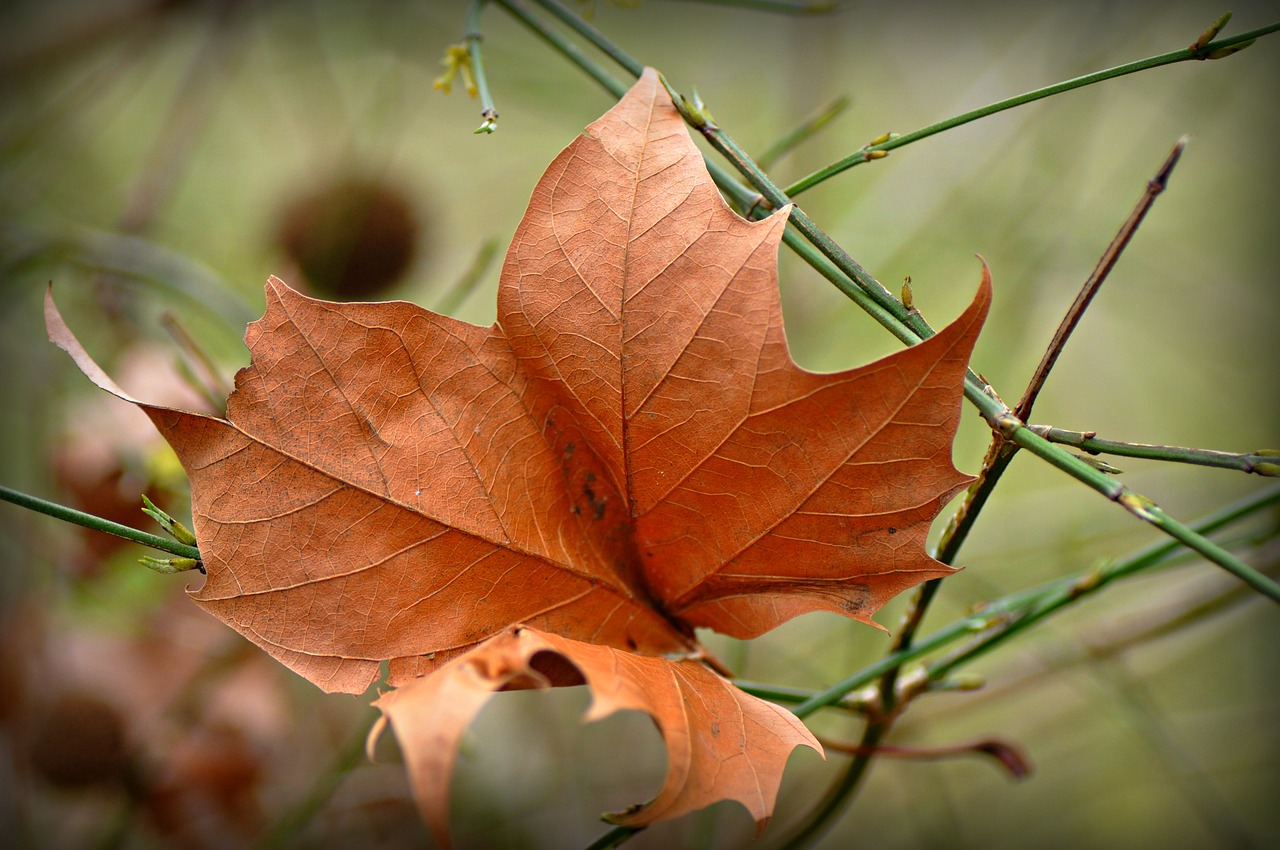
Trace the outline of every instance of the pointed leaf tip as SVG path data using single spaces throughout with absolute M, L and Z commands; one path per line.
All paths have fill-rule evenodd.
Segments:
M 84 375 L 100 388 L 126 401 L 136 403 L 138 402 L 122 390 L 98 365 L 88 354 L 65 322 L 59 311 L 53 298 L 52 283 L 47 289 L 44 301 L 44 315 L 48 339 L 71 357 Z

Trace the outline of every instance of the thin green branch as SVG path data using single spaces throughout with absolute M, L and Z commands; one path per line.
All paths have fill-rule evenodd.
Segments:
M 814 115 L 807 119 L 799 126 L 776 141 L 762 154 L 756 160 L 761 169 L 767 169 L 778 160 L 806 141 L 826 126 L 847 108 L 851 101 L 846 95 L 840 95 Z
M 1234 582 L 1207 598 L 1195 597 L 1194 604 L 1184 602 L 1175 612 L 1150 625 L 1143 625 L 1112 640 L 1096 643 L 1092 638 L 1076 650 L 1079 654 L 1068 663 L 1076 665 L 1087 658 L 1107 658 L 1135 647 L 1170 635 L 1252 597 L 1248 588 Z M 749 694 L 781 705 L 798 705 L 825 693 L 810 689 L 734 678 L 731 684 Z M 1027 606 L 1038 597 L 1063 585 L 1082 584 L 1085 577 L 1094 575 L 1089 571 L 987 603 L 983 609 L 987 611 L 1006 611 L 1019 606 Z M 976 628 L 998 628 L 1012 618 L 1002 614 L 996 617 L 983 619 L 985 626 L 975 626 L 967 618 L 940 633 L 947 638 L 941 644 L 957 641 L 974 632 Z M 835 702 L 821 707 L 867 714 L 869 704 L 863 692 L 847 694 Z M 1169 567 L 1194 560 L 1189 552 L 1175 547 L 1172 552 L 1146 565 Z M 908 646 L 890 651 L 903 666 L 940 647 L 938 642 L 932 641 L 929 651 L 916 650 L 907 655 Z M 875 669 L 860 670 L 853 675 L 860 681 L 859 688 L 870 684 L 884 665 L 879 661 Z M 930 679 L 928 690 L 972 690 L 967 682 L 959 687 L 944 687 L 947 679 Z M 1280 528 L 1276 526 L 1258 534 L 1248 536 L 1244 542 L 1251 545 L 1275 536 Z M 1032 675 L 1045 675 L 1061 671 L 1056 666 Z M 978 696 L 990 696 L 989 688 Z
M 555 0 L 535 0 L 535 2 L 610 58 L 637 79 L 643 73 L 644 65 L 624 51 L 584 19 Z
M 825 689 L 816 693 L 791 709 L 798 717 L 804 718 L 819 710 L 836 704 L 853 692 L 870 684 L 891 670 L 936 651 L 967 635 L 979 633 L 991 627 L 996 621 L 1000 605 L 1012 605 L 1018 602 L 1024 594 L 1018 594 L 984 608 L 984 614 L 971 616 L 951 624 L 907 648 L 897 652 L 893 652 Z M 995 612 L 989 617 L 985 612 Z
M 493 0 L 532 32 L 561 54 L 599 84 L 615 98 L 621 98 L 627 90 L 627 86 L 608 73 L 604 68 L 589 57 L 576 45 L 566 39 L 558 32 L 548 27 L 519 0 Z
M 1071 446 L 1093 454 L 1104 454 L 1190 464 L 1241 471 L 1268 477 L 1280 477 L 1280 450 L 1267 449 L 1246 453 L 1233 453 L 1203 449 L 1116 441 L 1097 438 L 1096 432 L 1067 430 L 1045 425 L 1027 425 L 1028 429 L 1052 443 Z
M 197 548 L 157 535 L 146 532 L 6 487 L 0 485 L 0 499 L 52 517 L 98 531 L 110 534 L 162 551 L 185 558 L 200 560 L 200 554 Z
M 1064 451 L 1029 429 L 1000 402 L 981 393 L 973 394 L 966 386 L 966 397 L 974 401 L 988 422 L 1008 440 L 1075 478 L 1123 507 L 1138 518 L 1180 541 L 1209 560 L 1236 576 L 1267 597 L 1280 604 L 1280 585 L 1247 565 L 1225 550 L 1199 535 L 1168 515 L 1153 502 L 1072 454 Z
M 833 821 L 845 808 L 848 800 L 861 783 L 873 761 L 873 756 L 865 754 L 873 751 L 888 732 L 888 721 L 868 722 L 858 743 L 860 754 L 855 756 L 829 787 L 823 797 L 782 845 L 783 850 L 798 850 L 808 846 L 831 826 Z
M 469 266 L 447 291 L 432 305 L 435 312 L 445 315 L 452 315 L 475 289 L 482 280 L 500 249 L 500 243 L 497 237 L 490 237 L 482 243 Z
M 473 0 L 468 10 L 466 21 L 467 33 L 462 37 L 471 61 L 471 68 L 481 105 L 482 124 L 473 132 L 477 134 L 490 134 L 496 131 L 496 123 L 498 116 L 488 84 L 483 58 L 482 45 L 484 38 L 479 26 L 480 11 L 488 0 Z
M 378 712 L 366 712 L 365 716 L 347 740 L 339 748 L 329 766 L 317 776 L 307 793 L 283 812 L 275 822 L 254 845 L 254 850 L 282 850 L 295 844 L 306 826 L 312 822 L 316 815 L 333 796 L 350 773 L 365 761 L 365 748 L 369 731 L 378 716 Z
M 1176 62 L 1223 57 L 1229 49 L 1251 42 L 1257 38 L 1280 30 L 1280 21 L 1239 35 L 1214 41 L 1199 47 L 1191 46 L 1106 69 L 1007 98 L 883 142 L 861 148 L 843 159 L 816 171 L 787 187 L 784 194 L 793 197 L 846 170 L 881 155 L 928 137 L 999 112 L 1089 85 Z
M 890 654 L 813 696 L 792 710 L 801 718 L 838 702 L 854 691 L 869 685 L 889 670 L 923 657 L 968 635 L 977 635 L 997 628 L 1003 636 L 1006 625 L 1031 613 L 1041 619 L 1066 604 L 1096 591 L 1107 584 L 1161 564 L 1184 548 L 1178 541 L 1170 540 L 1150 545 L 1099 570 L 1093 569 L 1008 595 L 985 605 L 982 609 L 935 632 L 906 650 Z M 1280 503 L 1280 487 L 1272 487 L 1250 496 L 1198 520 L 1192 526 L 1201 535 L 1213 533 L 1258 512 Z M 954 661 L 944 669 L 930 668 L 930 678 L 938 679 L 960 664 Z M 970 648 L 971 657 L 978 655 Z M 1051 603 L 1057 607 L 1046 610 Z
M 982 688 L 969 699 L 973 703 L 1001 698 L 1001 694 L 1030 685 L 1033 681 L 1060 676 L 1067 670 L 1089 662 L 1120 656 L 1134 648 L 1182 633 L 1210 618 L 1255 600 L 1250 589 L 1223 575 L 1229 583 L 1215 582 L 1211 591 L 1203 582 L 1187 583 L 1179 590 L 1175 601 L 1148 608 L 1127 608 L 1109 624 L 1092 625 L 1082 641 L 1056 648 L 1044 665 L 1011 677 L 1002 677 L 997 685 Z M 1236 534 L 1232 545 L 1254 547 L 1280 537 L 1280 516 L 1263 528 L 1243 535 Z M 1160 569 L 1186 564 L 1195 559 L 1184 549 L 1180 549 L 1159 562 Z M 927 690 L 932 693 L 951 679 L 929 681 L 914 676 L 913 681 L 927 681 Z M 1280 572 L 1280 564 L 1270 563 L 1268 573 Z
M 610 850 L 621 845 L 643 830 L 643 828 L 620 826 L 615 826 L 589 845 L 585 850 Z
M 1161 562 L 1177 551 L 1178 547 L 1173 541 L 1143 550 L 1130 558 L 1105 564 L 1066 580 L 1055 582 L 1025 601 L 1019 610 L 1006 612 L 1010 615 L 1006 623 L 959 652 L 927 667 L 927 676 L 931 679 L 944 677 L 959 666 L 969 662 L 999 646 L 1015 635 L 1027 629 L 1079 599 L 1092 595 L 1111 583 Z M 1280 487 L 1275 487 L 1220 511 L 1198 524 L 1199 529 L 1206 533 L 1235 521 L 1252 512 L 1280 503 Z
M 748 694 L 776 703 L 789 704 L 799 704 L 812 697 L 814 693 L 811 689 L 799 688 L 744 680 L 734 678 L 732 682 L 734 686 Z M 847 702 L 840 707 L 847 707 Z

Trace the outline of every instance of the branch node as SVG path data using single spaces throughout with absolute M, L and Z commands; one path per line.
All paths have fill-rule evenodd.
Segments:
M 1151 500 L 1126 488 L 1122 488 L 1112 499 L 1131 513 L 1146 522 L 1156 524 L 1158 519 L 1153 510 L 1157 507 Z

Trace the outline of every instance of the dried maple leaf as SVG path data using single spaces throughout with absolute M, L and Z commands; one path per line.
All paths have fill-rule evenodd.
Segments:
M 469 675 L 467 705 L 514 681 L 535 684 L 538 656 L 558 656 L 595 690 L 598 714 L 611 705 L 649 710 L 663 731 L 670 756 L 668 780 L 655 804 L 627 822 L 666 817 L 727 797 L 741 800 L 761 822 L 768 816 L 785 756 L 799 742 L 819 747 L 797 724 L 726 741 L 695 727 L 697 701 L 727 712 L 723 681 L 704 673 L 681 682 L 680 697 L 621 698 L 690 668 L 696 626 L 750 639 L 801 613 L 828 609 L 865 622 L 895 593 L 951 571 L 923 551 L 928 526 L 944 503 L 969 481 L 950 464 L 964 370 L 991 297 L 988 278 L 960 319 L 924 342 L 865 367 L 823 376 L 797 368 L 787 351 L 777 291 L 776 256 L 787 213 L 748 223 L 724 205 L 656 74 L 648 71 L 624 99 L 557 157 L 537 185 L 503 267 L 496 325 L 483 329 L 403 303 L 337 305 L 305 298 L 272 277 L 264 316 L 245 335 L 253 360 L 238 376 L 225 421 L 129 399 L 86 355 L 49 304 L 50 334 L 97 384 L 141 406 L 178 453 L 191 479 L 194 523 L 209 578 L 193 599 L 302 675 L 329 691 L 362 692 L 389 660 L 388 684 L 404 688 L 380 702 L 407 747 L 425 810 L 443 818 L 441 755 L 422 752 L 430 717 L 451 717 L 441 735 L 452 740 L 474 708 L 422 707 Z M 739 758 L 746 770 L 719 770 Z

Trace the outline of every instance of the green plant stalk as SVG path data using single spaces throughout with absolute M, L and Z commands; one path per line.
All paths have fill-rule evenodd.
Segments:
M 482 124 L 473 132 L 477 134 L 490 134 L 496 131 L 496 123 L 498 116 L 488 84 L 483 60 L 482 45 L 484 38 L 479 26 L 480 11 L 488 0 L 473 0 L 467 12 L 466 21 L 467 30 L 462 41 L 466 45 L 471 61 L 473 74 L 481 104 Z
M 841 95 L 825 106 L 815 115 L 807 119 L 799 126 L 775 142 L 763 153 L 755 159 L 761 168 L 767 170 L 772 164 L 821 130 L 849 106 L 850 101 L 847 96 Z
M 644 71 L 644 65 L 624 51 L 578 15 L 555 0 L 533 0 L 539 5 L 589 42 L 637 79 Z
M 810 689 L 792 687 L 751 681 L 739 679 L 733 679 L 732 684 L 740 690 L 751 695 L 776 703 L 786 703 L 799 704 L 812 697 L 815 692 Z
M 1014 617 L 1056 603 L 1057 608 L 1088 593 L 1087 585 L 1105 570 L 1105 584 L 1126 577 L 1164 562 L 1183 548 L 1177 540 L 1169 540 L 1153 544 L 1100 570 L 1091 570 L 1051 581 L 1037 587 L 1011 594 L 988 604 L 980 611 L 946 626 L 908 649 L 888 655 L 799 704 L 793 711 L 801 718 L 839 701 L 850 693 L 871 683 L 889 670 L 917 659 L 970 634 L 983 632 Z M 1198 520 L 1193 526 L 1200 535 L 1208 534 L 1232 524 L 1255 512 L 1280 504 L 1280 487 L 1273 487 L 1250 496 Z M 939 678 L 960 664 L 956 661 L 937 671 L 933 678 Z M 1041 620 L 1050 611 L 1038 616 Z
M 314 820 L 315 816 L 333 796 L 349 774 L 364 762 L 369 729 L 373 726 L 377 713 L 372 711 L 357 727 L 356 731 L 343 743 L 330 764 L 315 780 L 305 795 L 288 808 L 253 846 L 253 850 L 281 850 L 294 845 L 306 826 Z
M 593 79 L 615 98 L 621 98 L 627 90 L 627 86 L 615 78 L 589 57 L 576 45 L 566 39 L 559 33 L 548 27 L 539 19 L 519 0 L 493 0 L 527 28 Z
M 783 850 L 798 850 L 807 846 L 828 828 L 834 818 L 843 810 L 850 795 L 863 779 L 871 765 L 873 757 L 865 754 L 858 754 L 852 759 L 835 782 L 828 787 L 822 799 L 799 826 L 782 845 Z M 878 722 L 868 722 L 858 743 L 859 748 L 864 753 L 873 751 L 887 733 L 887 724 Z
M 1223 549 L 1171 517 L 1148 499 L 1136 493 L 1107 474 L 1095 469 L 1079 458 L 1058 448 L 1023 425 L 1012 414 L 995 412 L 1002 405 L 987 397 L 980 407 L 987 418 L 1008 439 L 1122 506 L 1136 517 L 1154 526 L 1234 575 L 1273 601 L 1280 603 L 1280 585 Z
M 1167 543 L 1145 556 L 1101 566 L 1077 576 L 1074 580 L 1057 582 L 1038 597 L 1033 599 L 1020 611 L 1013 613 L 1008 623 L 975 641 L 972 645 L 927 667 L 926 676 L 931 680 L 944 677 L 953 670 L 991 651 L 1016 635 L 1077 600 L 1093 594 L 1112 582 L 1158 562 L 1176 550 L 1176 544 Z M 1272 490 L 1263 504 L 1274 504 L 1280 501 L 1280 490 Z
M 177 556 L 199 560 L 201 556 L 197 548 L 157 535 L 146 532 L 9 488 L 0 485 L 0 499 L 52 517 L 98 531 L 114 535 Z
M 585 850 L 610 850 L 621 845 L 644 829 L 640 827 L 615 826 L 589 845 Z
M 909 647 L 886 655 L 877 661 L 859 670 L 826 689 L 816 692 L 793 708 L 792 712 L 802 719 L 821 709 L 834 705 L 854 691 L 866 686 L 890 671 L 942 648 L 965 636 L 981 632 L 992 627 L 1001 615 L 1004 607 L 1012 607 L 1022 603 L 1024 598 L 1034 595 L 1030 590 L 1005 598 L 986 607 L 981 615 L 974 615 L 952 623 Z
M 499 239 L 491 237 L 482 243 L 468 268 L 463 273 L 454 283 L 433 305 L 433 311 L 445 315 L 452 315 L 472 293 L 482 280 L 500 249 Z
M 1182 61 L 1207 58 L 1213 52 L 1241 44 L 1280 30 L 1280 22 L 1234 36 L 1213 41 L 1197 49 L 1188 47 L 1113 67 L 1037 89 L 992 103 L 875 145 L 870 145 L 856 151 L 845 158 L 822 168 L 788 186 L 785 190 L 786 195 L 793 197 L 844 171 L 868 161 L 868 154 L 876 152 L 886 153 L 928 137 L 996 113 L 1062 93 L 1126 75 Z
M 1028 425 L 1029 429 L 1052 443 L 1072 446 L 1092 454 L 1106 454 L 1181 463 L 1236 470 L 1271 477 L 1280 476 L 1280 452 L 1273 450 L 1262 450 L 1249 453 L 1232 453 L 1203 449 L 1115 441 L 1097 438 L 1094 432 L 1071 431 L 1050 426 Z

